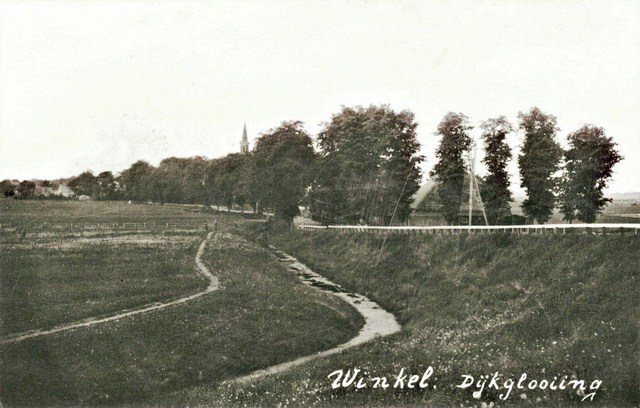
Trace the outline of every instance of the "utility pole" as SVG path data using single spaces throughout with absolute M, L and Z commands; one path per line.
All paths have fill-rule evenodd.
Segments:
M 472 224 L 473 199 L 473 186 L 475 159 L 475 141 L 471 141 L 471 148 L 469 152 L 469 162 L 470 160 L 469 167 L 470 171 L 469 178 L 469 199 L 468 208 L 468 225 L 471 226 Z M 473 149 L 473 154 L 471 150 L 471 149 Z
M 468 221 L 468 225 L 471 226 L 472 225 L 473 203 L 474 194 L 475 194 L 482 211 L 483 216 L 486 226 L 488 226 L 488 220 L 482 199 L 477 182 L 475 176 L 475 166 L 476 148 L 476 144 L 474 140 L 472 140 L 469 152 L 468 151 L 469 171 L 470 171 L 469 178 L 469 198 Z

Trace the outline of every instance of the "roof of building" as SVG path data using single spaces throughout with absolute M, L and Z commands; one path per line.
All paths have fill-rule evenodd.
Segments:
M 425 182 L 417 191 L 413 196 L 413 201 L 410 207 L 414 210 L 435 211 L 441 209 L 442 205 L 437 193 L 440 183 L 435 179 L 430 179 Z M 469 207 L 468 204 L 469 176 L 465 175 L 463 187 L 463 199 L 461 203 L 461 211 L 467 212 Z M 479 200 L 473 199 L 473 212 L 480 212 L 483 210 Z M 476 175 L 476 185 L 480 186 L 480 178 Z
M 413 201 L 410 207 L 414 209 L 418 208 L 419 204 L 423 202 L 427 195 L 429 195 L 434 188 L 436 187 L 437 183 L 435 180 L 428 180 L 424 183 L 420 187 L 412 197 Z

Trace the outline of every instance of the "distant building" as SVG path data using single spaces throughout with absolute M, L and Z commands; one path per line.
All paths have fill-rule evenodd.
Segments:
M 248 154 L 249 152 L 249 144 L 248 140 L 246 126 L 246 122 L 244 125 L 241 143 L 241 153 L 244 154 Z
M 63 183 L 53 182 L 46 186 L 39 180 L 36 184 L 36 194 L 42 196 L 46 197 L 55 196 L 59 196 L 67 198 L 75 195 L 68 185 Z
M 409 224 L 417 226 L 425 226 L 448 225 L 444 216 L 444 208 L 437 194 L 440 183 L 435 180 L 429 180 L 419 188 L 413 197 L 413 203 L 411 204 L 412 212 L 409 219 Z M 469 185 L 470 177 L 465 175 L 463 187 L 463 197 L 460 208 L 458 225 L 469 225 Z M 485 225 L 482 203 L 474 197 L 471 213 L 472 221 L 472 225 Z M 476 186 L 480 186 L 480 180 L 476 175 Z
M 22 183 L 18 180 L 7 180 L 9 179 L 0 181 L 0 195 L 3 195 L 7 197 L 61 197 L 67 198 L 75 196 L 73 192 L 62 179 L 53 181 L 45 180 L 24 180 Z
M 412 210 L 409 219 L 409 225 L 424 226 L 445 225 L 447 224 L 443 214 L 443 207 L 437 195 L 437 189 L 438 183 L 434 180 L 429 180 L 422 185 L 414 195 L 412 204 L 410 206 Z

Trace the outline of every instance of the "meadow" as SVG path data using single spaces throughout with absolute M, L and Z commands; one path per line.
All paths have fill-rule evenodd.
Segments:
M 640 317 L 640 237 L 633 235 L 517 235 L 505 233 L 486 235 L 375 235 L 350 233 L 272 230 L 267 237 L 260 222 L 246 222 L 237 215 L 215 214 L 191 207 L 96 202 L 3 201 L 0 222 L 14 226 L 0 230 L 2 311 L 2 335 L 39 328 L 182 296 L 202 289 L 207 284 L 195 270 L 194 259 L 196 248 L 216 222 L 219 230 L 207 246 L 202 260 L 219 278 L 223 288 L 188 303 L 112 322 L 35 338 L 0 346 L 0 400 L 3 406 L 201 406 L 206 407 L 305 406 L 499 407 L 638 406 L 638 337 Z M 334 298 L 305 287 L 264 247 L 272 243 L 343 287 L 369 297 L 397 316 L 403 331 L 278 374 L 239 384 L 232 380 L 252 371 L 338 345 L 354 336 L 363 323 L 353 308 Z M 587 387 L 596 380 L 601 381 L 590 400 L 592 390 L 513 387 L 504 399 L 506 388 L 490 388 L 489 379 L 498 371 L 501 385 L 526 373 L 530 382 L 584 380 Z M 332 389 L 329 373 L 358 369 L 367 386 L 360 390 L 353 385 Z M 395 376 L 401 372 L 420 375 L 433 367 L 427 388 L 394 387 Z M 483 388 L 459 387 L 466 375 L 484 382 Z M 388 377 L 390 388 L 373 388 L 374 377 Z M 111 223 L 115 227 L 81 228 L 82 224 Z
M 44 223 L 101 223 L 145 222 L 152 224 L 177 223 L 199 223 L 212 222 L 214 218 L 211 213 L 202 211 L 202 207 L 194 206 L 183 206 L 172 204 L 161 205 L 157 204 L 143 204 L 137 203 L 129 204 L 123 201 L 86 201 L 48 200 L 23 200 L 1 199 L 0 204 L 0 220 L 4 223 L 11 223 L 17 225 L 38 228 Z
M 0 293 L 0 334 L 15 333 L 36 329 L 47 329 L 57 324 L 106 315 L 121 310 L 171 298 L 194 292 L 207 286 L 207 282 L 195 271 L 194 259 L 197 247 L 205 236 L 197 231 L 179 236 L 169 236 L 147 232 L 126 231 L 102 232 L 65 232 L 34 232 L 25 236 L 9 233 L 0 235 L 3 257 Z
M 396 315 L 404 328 L 400 333 L 278 375 L 261 379 L 249 384 L 230 384 L 225 387 L 201 386 L 176 392 L 172 400 L 175 406 L 322 406 L 484 407 L 521 406 L 562 407 L 568 406 L 611 407 L 637 406 L 640 401 L 639 389 L 638 338 L 640 315 L 640 237 L 632 235 L 513 235 L 509 234 L 440 236 L 374 235 L 351 233 L 292 231 L 271 234 L 271 243 L 301 260 L 313 269 L 345 287 L 368 296 Z M 359 369 L 369 385 L 361 390 L 353 385 L 332 389 L 329 374 L 340 369 L 349 370 Z M 423 374 L 431 366 L 434 371 L 427 388 L 394 388 L 393 380 L 402 369 L 412 374 Z M 555 379 L 555 387 L 562 381 L 583 381 L 587 390 L 581 390 L 578 382 L 563 390 L 551 390 L 549 384 Z M 523 388 L 512 387 L 506 398 L 505 380 L 518 381 L 523 373 L 528 375 Z M 373 388 L 375 375 L 389 377 L 390 388 Z M 500 390 L 488 386 L 495 372 L 499 373 Z M 463 388 L 464 375 L 474 376 L 474 386 Z M 528 389 L 531 380 L 545 387 Z M 248 237 L 257 233 L 255 227 L 247 232 Z M 477 380 L 486 380 L 482 390 Z
M 3 406 L 78 406 L 158 404 L 171 392 L 203 384 L 213 387 L 222 381 L 342 343 L 354 336 L 363 324 L 361 317 L 348 304 L 305 287 L 267 250 L 235 234 L 242 219 L 236 216 L 214 214 L 189 207 L 99 202 L 58 202 L 1 200 L 1 224 L 11 226 L 0 231 L 0 246 L 3 261 L 0 277 L 2 296 L 2 336 L 6 338 L 18 332 L 71 322 L 88 317 L 112 315 L 122 308 L 133 308 L 182 296 L 201 290 L 207 283 L 196 273 L 194 261 L 196 249 L 206 236 L 205 223 L 217 225 L 217 232 L 207 245 L 201 261 L 220 279 L 223 288 L 187 303 L 106 323 L 0 345 L 0 400 Z M 147 223 L 147 228 L 83 228 L 82 224 Z M 150 226 L 191 223 L 191 228 L 159 228 Z M 54 228 L 72 223 L 74 227 Z

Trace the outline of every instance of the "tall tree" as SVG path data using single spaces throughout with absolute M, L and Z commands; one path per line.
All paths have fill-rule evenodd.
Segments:
M 439 183 L 437 192 L 444 209 L 444 217 L 449 224 L 458 224 L 461 204 L 464 196 L 463 188 L 464 180 L 467 169 L 464 160 L 464 154 L 469 150 L 472 141 L 468 133 L 471 127 L 466 116 L 461 113 L 449 112 L 442 120 L 438 126 L 437 135 L 441 136 L 441 141 L 435 153 L 438 161 L 430 173 Z
M 233 181 L 231 185 L 233 196 L 233 202 L 241 207 L 242 212 L 246 203 L 251 201 L 250 196 L 249 179 L 251 170 L 252 154 L 248 153 L 242 154 L 230 154 L 233 158 L 233 166 L 231 174 Z
M 222 160 L 218 158 L 209 161 L 205 169 L 204 184 L 205 190 L 207 194 L 207 203 L 219 206 L 224 203 L 224 196 L 222 176 Z
M 218 173 L 216 178 L 218 197 L 218 203 L 226 206 L 230 211 L 234 203 L 242 204 L 240 202 L 244 203 L 244 197 L 240 197 L 241 191 L 240 187 L 244 182 L 244 176 L 242 168 L 247 156 L 243 154 L 233 153 L 219 159 L 216 168 Z
M 208 162 L 205 158 L 198 156 L 188 159 L 184 167 L 182 177 L 182 186 L 183 202 L 198 204 L 207 204 L 207 196 L 204 184 L 205 182 L 205 173 Z
M 123 191 L 125 198 L 130 200 L 141 201 L 152 199 L 153 191 L 152 180 L 155 168 L 145 161 L 140 160 L 133 164 L 126 170 L 122 172 L 119 178 L 119 182 Z
M 96 190 L 96 199 L 101 200 L 112 200 L 116 198 L 116 180 L 111 171 L 106 171 L 99 174 L 96 178 L 97 189 Z
M 508 134 L 513 131 L 513 127 L 504 116 L 488 120 L 482 123 L 481 127 L 483 131 L 482 137 L 484 141 L 485 156 L 482 162 L 487 166 L 488 173 L 482 185 L 482 196 L 485 207 L 488 220 L 490 224 L 495 224 L 503 216 L 509 214 L 509 202 L 513 201 L 511 193 L 509 189 L 510 185 L 509 176 L 507 170 L 507 166 L 509 161 L 512 157 L 511 149 L 505 141 Z
M 280 126 L 265 133 L 257 140 L 254 150 L 254 163 L 251 180 L 253 190 L 260 201 L 263 207 L 273 207 L 276 217 L 286 220 L 290 223 L 295 215 L 299 214 L 299 204 L 311 182 L 311 171 L 315 157 L 311 138 L 302 127 L 302 122 L 294 121 L 290 122 L 283 122 Z
M 71 179 L 68 184 L 69 187 L 77 196 L 84 195 L 90 196 L 95 198 L 97 196 L 99 188 L 98 181 L 91 171 L 86 171 Z
M 544 113 L 534 106 L 528 113 L 519 112 L 519 128 L 524 131 L 524 142 L 518 160 L 521 179 L 521 185 L 526 191 L 527 197 L 522 204 L 524 214 L 542 224 L 550 219 L 555 205 L 555 198 L 554 191 L 557 185 L 557 180 L 555 174 L 558 170 L 563 151 L 559 144 L 554 140 L 558 130 L 556 116 Z
M 611 137 L 607 137 L 603 128 L 592 126 L 584 126 L 578 130 L 568 135 L 569 149 L 564 153 L 565 161 L 564 176 L 560 187 L 560 207 L 565 219 L 571 222 L 575 219 L 589 223 L 593 223 L 602 209 L 612 199 L 604 197 L 603 191 L 612 175 L 612 170 L 615 164 L 624 159 L 615 148 L 616 144 Z
M 325 221 L 334 221 L 342 219 L 348 222 L 363 220 L 368 223 L 388 223 L 393 218 L 402 221 L 407 220 L 410 210 L 411 198 L 419 186 L 421 175 L 418 165 L 424 158 L 418 154 L 419 146 L 416 136 L 416 124 L 413 113 L 409 111 L 395 112 L 387 106 L 371 106 L 367 108 L 343 108 L 341 112 L 333 116 L 331 122 L 326 124 L 318 138 L 321 159 L 318 166 L 317 175 L 310 198 L 314 216 Z
M 183 176 L 186 166 L 190 159 L 173 157 L 162 160 L 153 175 L 153 195 L 152 199 L 163 203 L 167 202 L 174 203 L 178 203 L 187 202 L 183 190 Z

